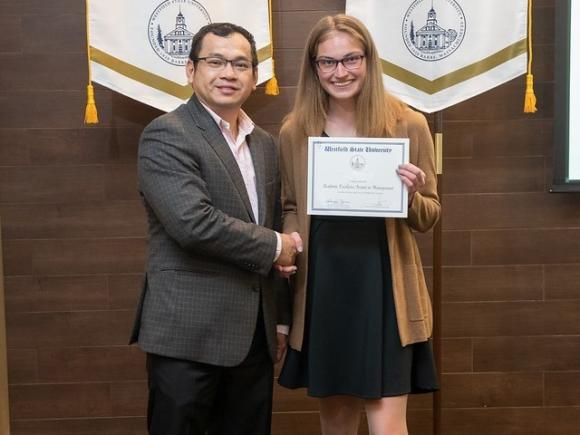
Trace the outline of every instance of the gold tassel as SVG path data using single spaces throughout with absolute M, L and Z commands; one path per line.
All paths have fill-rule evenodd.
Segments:
M 272 14 L 272 2 L 273 1 L 269 0 L 269 14 L 270 36 L 271 43 L 270 45 L 271 49 L 271 53 L 270 53 L 272 61 L 272 73 L 273 75 L 271 79 L 266 83 L 265 92 L 266 95 L 276 96 L 280 93 L 277 79 L 275 73 L 274 53 L 273 42 Z
M 526 89 L 524 107 L 524 113 L 537 113 L 537 108 L 536 104 L 537 100 L 534 92 L 533 83 L 533 74 L 527 74 L 526 79 Z
M 87 102 L 85 110 L 84 124 L 96 124 L 99 122 L 92 83 L 91 63 L 90 54 L 89 29 L 89 0 L 86 0 L 86 32 L 87 50 L 88 72 L 87 98 Z
M 532 47 L 532 0 L 528 0 L 528 62 L 526 80 L 526 88 L 524 106 L 524 113 L 537 113 L 537 100 L 534 91 L 534 83 L 532 71 L 533 52 Z
M 265 92 L 266 95 L 276 96 L 280 93 L 277 79 L 275 75 L 266 83 Z
M 87 85 L 87 102 L 85 110 L 85 116 L 84 120 L 85 124 L 95 124 L 99 123 L 97 110 L 95 102 L 94 94 L 94 90 L 92 84 Z

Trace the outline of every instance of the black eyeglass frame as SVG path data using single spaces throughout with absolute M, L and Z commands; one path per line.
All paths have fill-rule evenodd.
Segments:
M 315 59 L 317 58 L 312 58 L 312 61 L 319 70 L 325 73 L 334 72 L 338 66 L 339 62 L 347 70 L 352 71 L 358 69 L 362 64 L 362 62 L 366 56 L 365 54 L 354 54 L 346 56 L 341 59 L 325 58 Z M 345 60 L 350 59 L 354 59 L 354 57 L 358 59 L 360 63 L 354 67 L 350 67 L 344 64 Z M 320 62 L 324 61 L 329 62 L 329 61 L 333 62 L 334 66 L 330 69 L 326 70 L 320 66 Z
M 231 64 L 233 70 L 239 72 L 244 72 L 248 70 L 254 70 L 258 65 L 254 65 L 252 61 L 245 59 L 227 59 L 222 57 L 216 56 L 206 56 L 204 57 L 199 57 L 191 59 L 193 62 L 204 61 L 208 64 L 208 59 L 211 59 L 223 61 L 224 63 L 222 67 L 218 70 L 226 69 L 228 63 Z M 236 68 L 235 63 L 240 61 L 249 63 L 248 69 L 240 69 Z M 219 68 L 215 68 L 216 70 Z

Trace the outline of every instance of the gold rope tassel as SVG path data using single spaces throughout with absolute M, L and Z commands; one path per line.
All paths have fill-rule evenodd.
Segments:
M 532 62 L 533 58 L 532 41 L 532 0 L 528 0 L 528 63 L 526 79 L 526 88 L 524 106 L 524 113 L 536 113 L 537 109 L 536 102 L 537 104 L 537 99 L 534 92 L 534 81 L 532 71 Z
M 533 83 L 533 74 L 527 74 L 526 79 L 526 89 L 524 107 L 524 113 L 533 113 L 537 112 L 537 108 L 536 103 L 537 103 L 537 99 L 534 92 Z
M 99 123 L 97 110 L 95 102 L 94 94 L 94 90 L 92 84 L 87 85 L 87 102 L 85 112 L 85 116 L 84 120 L 85 124 L 94 124 Z
M 265 92 L 266 95 L 276 96 L 280 93 L 277 79 L 275 75 L 273 75 L 273 77 L 266 83 Z
M 275 73 L 274 53 L 273 42 L 272 14 L 272 2 L 273 1 L 269 0 L 269 15 L 270 37 L 270 41 L 272 65 L 272 71 L 273 77 L 266 83 L 265 90 L 266 95 L 276 96 L 280 93 L 277 79 Z
M 92 85 L 91 63 L 90 56 L 89 29 L 89 0 L 86 0 L 86 31 L 87 51 L 88 73 L 87 98 L 87 102 L 85 110 L 84 124 L 95 124 L 99 123 L 97 110 L 94 95 L 94 89 Z

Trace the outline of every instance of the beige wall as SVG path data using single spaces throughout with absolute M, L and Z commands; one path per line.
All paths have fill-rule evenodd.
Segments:
M 68 0 L 0 0 L 0 213 L 3 223 L 11 422 L 13 435 L 144 435 L 146 390 L 143 354 L 126 345 L 145 259 L 145 219 L 135 188 L 135 158 L 139 131 L 160 112 L 97 86 L 101 124 L 92 128 L 82 125 L 85 79 L 84 2 Z M 550 435 L 577 434 L 580 423 L 580 202 L 577 194 L 546 194 L 550 178 L 553 121 L 554 1 L 535 0 L 535 72 L 540 111 L 534 115 L 522 114 L 524 81 L 523 77 L 445 111 L 444 239 L 443 410 L 444 435 Z M 343 10 L 345 0 L 274 0 L 275 48 L 281 96 L 265 97 L 260 89 L 246 106 L 254 120 L 275 134 L 293 99 L 299 57 L 308 29 L 322 15 Z M 274 434 L 319 434 L 316 403 L 302 394 L 276 388 Z M 411 399 L 409 417 L 412 435 L 430 434 L 430 396 Z M 429 235 L 420 238 L 428 273 L 431 260 Z

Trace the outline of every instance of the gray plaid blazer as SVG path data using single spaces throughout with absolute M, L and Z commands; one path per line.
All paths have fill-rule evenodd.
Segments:
M 250 348 L 261 302 L 270 354 L 274 359 L 276 344 L 276 323 L 290 324 L 290 313 L 288 287 L 282 279 L 273 276 L 272 265 L 277 243 L 274 230 L 280 228 L 280 185 L 276 145 L 271 136 L 257 126 L 247 138 L 254 165 L 259 206 L 259 222 L 255 222 L 242 176 L 234 157 L 219 128 L 195 96 L 184 105 L 152 121 L 144 130 L 139 145 L 139 186 L 148 218 L 149 232 L 148 260 L 145 280 L 131 339 L 147 352 L 182 359 L 223 366 L 234 366 L 243 361 Z

